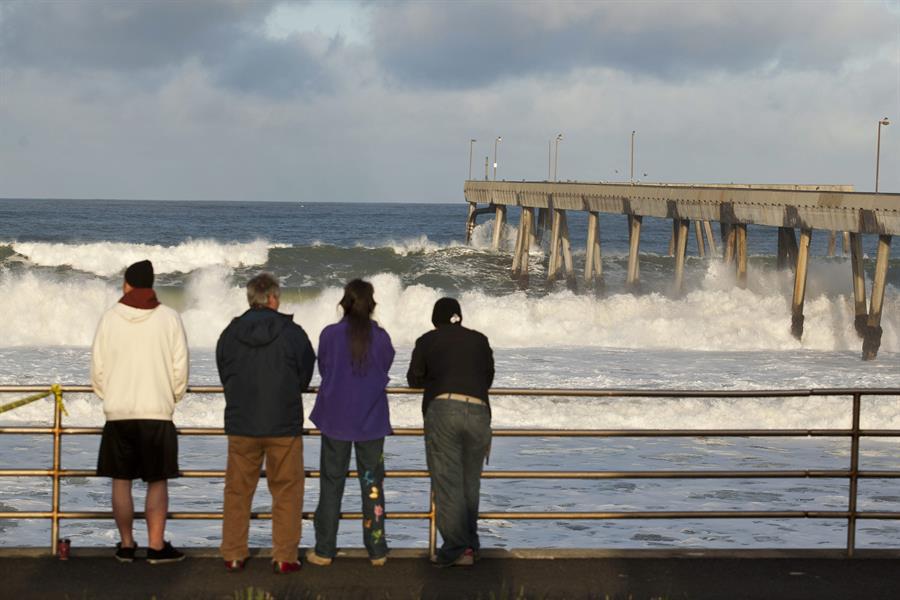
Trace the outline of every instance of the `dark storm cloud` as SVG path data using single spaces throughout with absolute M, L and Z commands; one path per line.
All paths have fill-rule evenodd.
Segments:
M 578 67 L 606 67 L 642 75 L 668 79 L 714 71 L 737 72 L 766 68 L 833 69 L 896 38 L 898 15 L 884 4 L 837 2 L 696 2 L 551 2 L 437 3 L 407 2 L 375 5 L 372 31 L 375 54 L 385 70 L 401 80 L 437 87 L 476 87 L 498 80 L 525 76 L 565 74 Z
M 330 89 L 330 79 L 317 54 L 298 36 L 281 39 L 266 38 L 264 31 L 265 19 L 277 2 L 218 1 L 148 2 L 83 1 L 79 2 L 8 2 L 0 7 L 0 61 L 6 68 L 29 68 L 44 71 L 82 71 L 99 70 L 128 73 L 135 77 L 142 73 L 170 69 L 194 60 L 206 66 L 212 79 L 229 88 L 266 95 L 285 96 L 312 90 Z

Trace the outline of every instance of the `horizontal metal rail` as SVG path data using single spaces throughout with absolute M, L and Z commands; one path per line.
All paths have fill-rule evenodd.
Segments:
M 857 519 L 900 520 L 900 512 L 856 510 L 858 479 L 899 479 L 900 470 L 859 470 L 859 442 L 861 437 L 900 437 L 900 429 L 861 429 L 860 424 L 861 396 L 900 396 L 900 390 L 841 388 L 784 390 L 684 390 L 548 389 L 493 388 L 491 396 L 568 397 L 627 400 L 646 398 L 677 400 L 687 398 L 734 398 L 845 397 L 852 400 L 850 428 L 806 429 L 548 429 L 536 428 L 494 429 L 493 436 L 508 438 L 787 438 L 850 438 L 850 467 L 846 469 L 719 470 L 715 469 L 606 471 L 594 470 L 485 470 L 482 478 L 493 480 L 645 480 L 798 479 L 847 479 L 850 487 L 847 510 L 796 510 L 752 511 L 730 510 L 694 511 L 599 511 L 571 512 L 549 511 L 487 511 L 480 514 L 481 519 L 512 520 L 536 520 L 735 519 L 845 519 L 848 524 L 846 554 L 853 557 L 855 546 L 855 524 Z M 54 486 L 50 511 L 0 511 L 0 519 L 51 519 L 51 549 L 55 552 L 60 520 L 113 518 L 110 511 L 65 511 L 60 508 L 60 487 L 64 479 L 96 477 L 95 470 L 62 468 L 60 457 L 62 436 L 99 435 L 103 430 L 98 427 L 63 427 L 60 405 L 56 402 L 53 415 L 54 426 L 0 426 L 1 435 L 53 435 L 53 464 L 51 468 L 28 468 L 0 469 L 0 478 L 25 477 L 50 477 Z M 429 550 L 434 552 L 436 540 L 436 515 L 432 501 L 429 511 L 390 512 L 391 519 L 429 520 Z M 222 519 L 222 512 L 173 511 L 168 517 L 175 520 L 199 520 Z M 224 436 L 223 428 L 182 427 L 178 431 L 181 436 Z M 430 477 L 427 469 L 389 470 L 386 477 L 401 479 L 421 479 Z M 46 392 L 50 386 L 0 386 L 0 394 Z M 187 470 L 179 474 L 187 478 L 224 478 L 225 470 Z M 199 394 L 222 394 L 221 386 L 190 386 L 187 392 Z M 396 428 L 394 435 L 422 437 L 423 428 Z M 91 387 L 82 385 L 64 385 L 62 393 L 92 393 Z M 422 394 L 422 389 L 395 387 L 386 389 L 389 394 Z M 271 520 L 271 513 L 253 512 L 251 518 Z M 340 515 L 346 519 L 362 519 L 362 513 L 347 512 Z M 305 476 L 317 479 L 319 470 L 308 469 Z M 304 429 L 304 435 L 321 435 L 317 429 Z M 348 476 L 357 477 L 357 471 L 348 471 Z M 304 518 L 313 518 L 313 513 L 305 512 Z

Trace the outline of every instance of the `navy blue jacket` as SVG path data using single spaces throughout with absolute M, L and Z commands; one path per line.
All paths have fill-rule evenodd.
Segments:
M 225 390 L 225 432 L 230 435 L 261 437 L 297 436 L 301 434 L 303 417 L 301 392 L 306 389 L 311 379 L 315 363 L 315 354 L 305 330 L 293 322 L 293 317 L 262 306 L 262 308 L 252 308 L 232 321 L 221 334 L 216 349 L 216 358 L 219 376 Z

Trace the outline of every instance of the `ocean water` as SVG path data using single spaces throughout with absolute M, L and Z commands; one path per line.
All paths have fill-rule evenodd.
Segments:
M 642 238 L 641 293 L 624 292 L 628 237 L 624 217 L 601 215 L 605 284 L 568 290 L 563 283 L 546 286 L 543 248 L 530 254 L 531 288 L 522 292 L 508 275 L 518 213 L 512 209 L 502 250 L 490 250 L 491 219 L 480 220 L 471 245 L 464 244 L 466 204 L 340 204 L 22 200 L 0 200 L 0 354 L 0 384 L 87 383 L 93 330 L 102 312 L 118 299 L 124 266 L 147 257 L 155 263 L 160 299 L 181 311 L 191 348 L 191 384 L 218 384 L 212 349 L 225 324 L 246 309 L 242 284 L 260 269 L 276 273 L 284 287 L 282 307 L 316 339 L 324 326 L 337 320 L 341 286 L 352 277 L 366 277 L 376 286 L 377 317 L 399 350 L 391 374 L 391 385 L 403 385 L 413 341 L 430 327 L 431 305 L 444 294 L 461 300 L 465 324 L 489 335 L 497 362 L 496 386 L 657 389 L 796 389 L 855 386 L 900 388 L 900 272 L 893 261 L 885 301 L 881 350 L 877 361 L 860 361 L 861 343 L 854 330 L 850 266 L 846 257 L 825 257 L 826 238 L 813 238 L 803 340 L 790 336 L 791 273 L 775 271 L 775 230 L 750 226 L 749 288 L 736 289 L 732 270 L 716 259 L 698 258 L 692 236 L 682 297 L 669 295 L 674 260 L 666 255 L 671 224 L 646 218 Z M 768 510 L 843 510 L 847 507 L 848 483 L 826 479 L 649 480 L 625 479 L 593 481 L 485 480 L 482 507 L 485 511 Z M 741 439 L 700 437 L 671 439 L 496 439 L 488 469 L 632 470 L 697 469 L 839 469 L 849 464 L 849 442 L 840 438 Z M 850 398 L 697 399 L 497 397 L 492 400 L 495 427 L 604 428 L 838 428 L 850 424 Z M 510 519 L 482 522 L 485 547 L 617 547 L 840 548 L 846 541 L 846 524 L 840 521 L 807 520 L 577 521 L 518 521 Z M 184 478 L 171 483 L 171 510 L 221 510 L 222 481 Z M 50 465 L 49 440 L 33 436 L 4 436 L 0 438 L 0 469 Z M 50 484 L 41 479 L 0 479 L 0 510 L 47 510 Z M 66 481 L 62 502 L 65 510 L 108 510 L 108 481 L 91 478 Z M 189 395 L 175 412 L 178 426 L 222 426 L 223 398 L 215 395 Z M 222 469 L 223 439 L 183 439 L 182 468 Z M 426 481 L 390 479 L 385 487 L 389 510 L 426 510 Z M 49 542 L 47 522 L 0 521 L 0 546 L 42 546 Z M 900 481 L 863 480 L 859 486 L 862 510 L 900 510 Z M 117 537 L 110 521 L 65 521 L 62 532 L 78 546 L 111 545 Z M 168 525 L 174 543 L 189 546 L 217 546 L 219 522 L 183 521 Z M 421 438 L 389 438 L 386 452 L 389 469 L 424 469 Z M 867 439 L 862 443 L 862 468 L 900 469 L 900 447 L 895 441 Z M 900 428 L 900 404 L 895 397 L 864 400 L 863 427 Z M 867 520 L 857 527 L 862 547 L 898 547 L 900 525 Z M 92 435 L 64 439 L 64 467 L 93 468 L 98 440 Z M 100 426 L 104 420 L 99 400 L 86 394 L 68 396 L 69 424 Z M 423 547 L 427 541 L 426 523 L 388 521 L 388 540 L 396 547 Z M 0 416 L 0 425 L 46 424 L 53 407 L 45 400 Z M 392 421 L 397 428 L 421 426 L 419 398 L 391 396 Z M 583 264 L 586 218 L 570 214 L 576 268 Z M 359 522 L 342 523 L 340 544 L 361 546 Z M 253 523 L 251 544 L 269 546 L 269 522 Z M 318 466 L 318 439 L 305 442 L 306 467 Z M 343 510 L 358 510 L 357 487 L 349 483 Z M 305 509 L 315 510 L 318 482 L 308 480 Z M 271 502 L 262 482 L 253 509 L 266 510 Z M 874 255 L 874 239 L 865 239 L 865 252 Z M 303 544 L 310 543 L 313 528 L 306 524 Z

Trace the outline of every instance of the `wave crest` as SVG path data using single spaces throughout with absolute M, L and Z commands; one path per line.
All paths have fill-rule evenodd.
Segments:
M 45 267 L 68 266 L 78 270 L 106 277 L 122 272 L 130 264 L 145 259 L 152 260 L 156 273 L 185 273 L 215 265 L 220 265 L 232 268 L 247 266 L 262 265 L 267 262 L 270 248 L 287 246 L 271 244 L 264 240 L 259 239 L 245 243 L 223 243 L 212 240 L 189 240 L 173 246 L 103 242 L 76 244 L 37 242 L 14 242 L 9 244 L 13 251 L 24 257 L 32 264 Z

